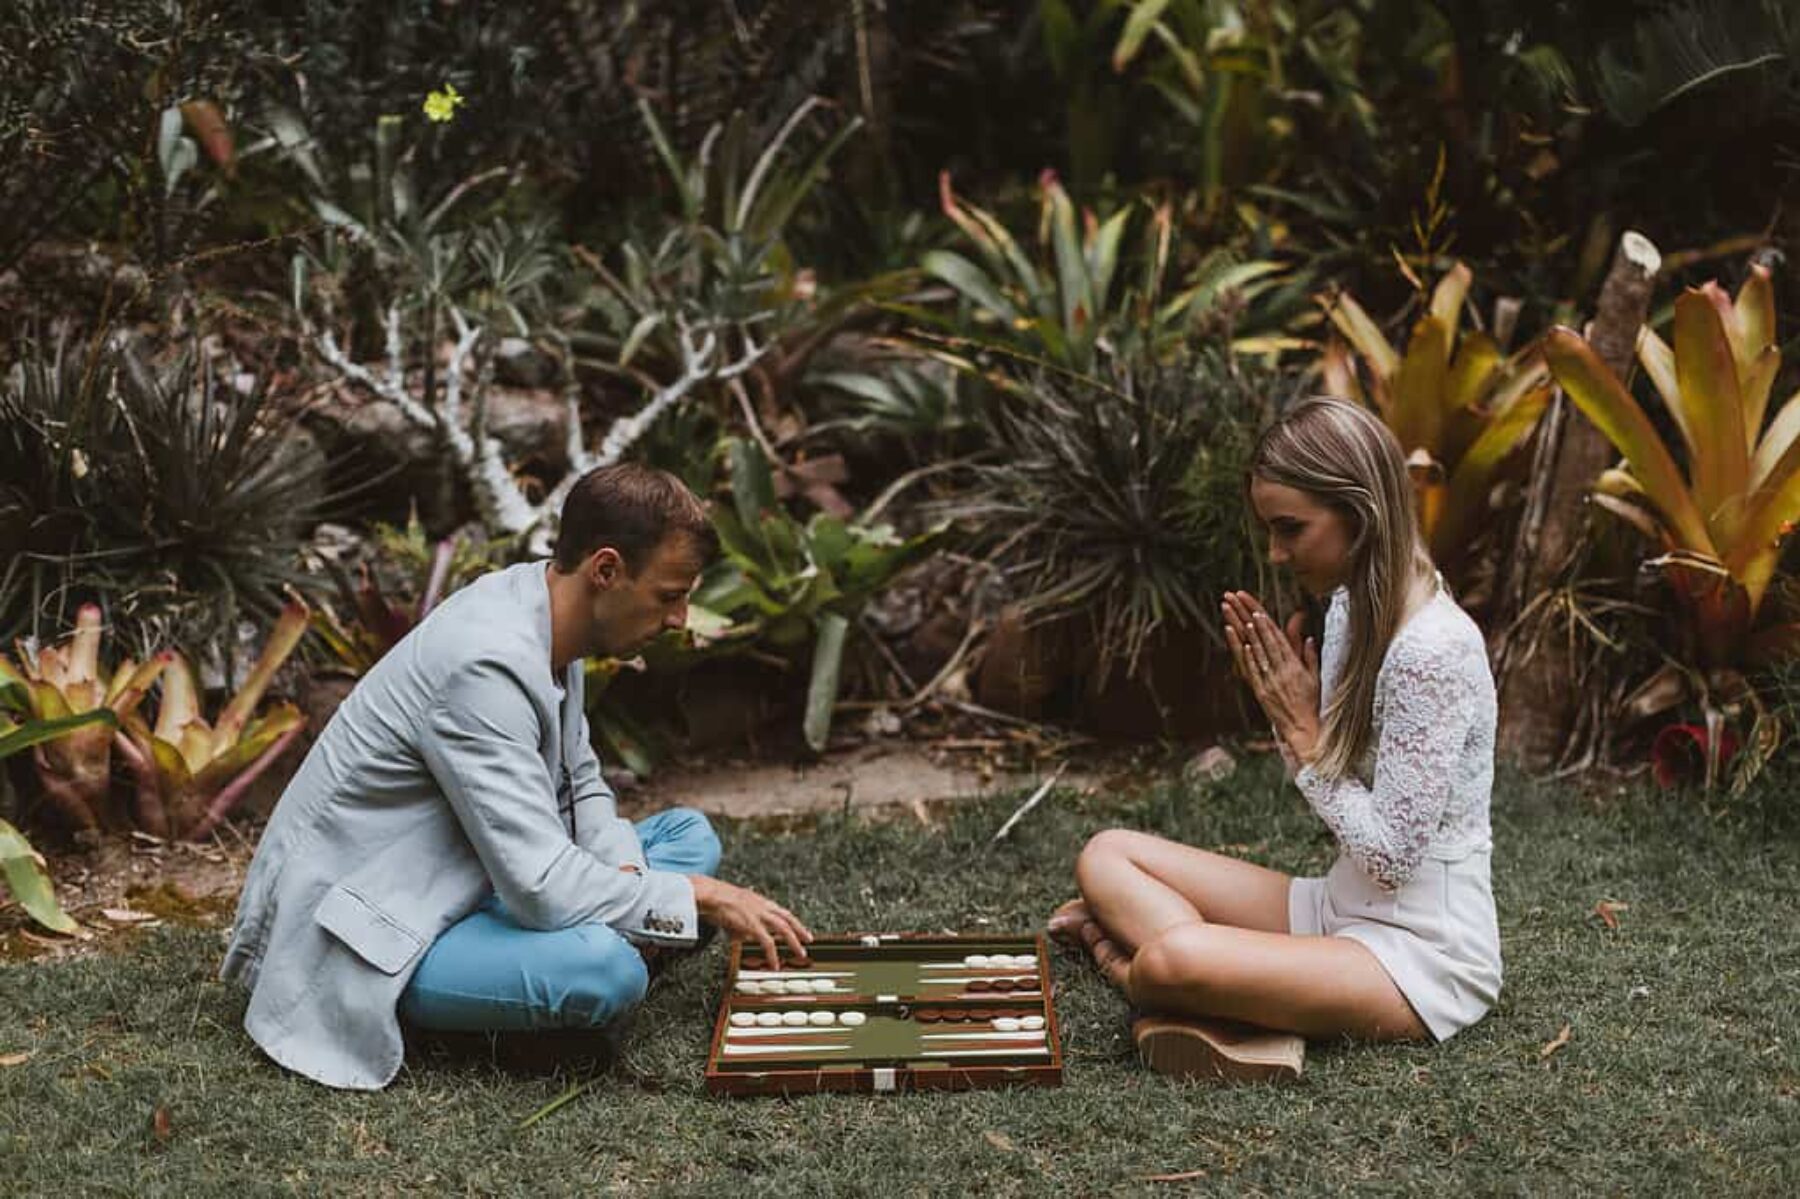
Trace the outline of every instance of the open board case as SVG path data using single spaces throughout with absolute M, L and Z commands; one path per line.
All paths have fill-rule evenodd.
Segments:
M 716 1022 L 705 1072 L 707 1090 L 716 1095 L 748 1096 L 840 1092 L 891 1092 L 1061 1085 L 1062 1059 L 1050 983 L 1049 958 L 1043 938 L 873 933 L 816 938 L 803 959 L 785 958 L 776 971 L 755 945 L 732 945 L 725 993 Z

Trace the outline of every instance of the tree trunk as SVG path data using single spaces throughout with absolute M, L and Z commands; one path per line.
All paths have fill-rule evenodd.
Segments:
M 1526 505 L 1494 628 L 1502 631 L 1520 616 L 1532 597 L 1563 579 L 1581 547 L 1586 532 L 1586 496 L 1595 478 L 1616 461 L 1618 454 L 1600 431 L 1558 390 L 1540 428 Z M 1496 659 L 1500 699 L 1499 754 L 1530 770 L 1553 766 L 1567 746 L 1579 705 L 1571 647 L 1565 637 L 1544 637 L 1530 653 L 1518 650 L 1510 639 L 1502 641 Z M 1643 235 L 1628 230 L 1621 238 L 1586 335 L 1597 355 L 1622 380 L 1629 381 L 1638 333 L 1645 320 L 1662 255 Z

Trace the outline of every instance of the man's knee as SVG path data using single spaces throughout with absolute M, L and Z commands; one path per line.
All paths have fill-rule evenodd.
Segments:
M 698 810 L 687 808 L 676 808 L 668 811 L 664 816 L 670 823 L 671 839 L 679 844 L 682 856 L 697 863 L 693 872 L 711 876 L 717 873 L 722 854 L 721 843 L 707 816 Z
M 562 1023 L 566 1026 L 600 1027 L 609 1024 L 642 1002 L 648 989 L 649 973 L 641 954 L 629 941 L 610 929 L 596 928 L 589 940 L 591 950 L 569 966 L 563 999 Z

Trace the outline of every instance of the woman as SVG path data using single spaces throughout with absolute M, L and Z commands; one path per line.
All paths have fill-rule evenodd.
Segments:
M 1249 498 L 1268 534 L 1270 563 L 1290 568 L 1302 589 L 1329 602 L 1322 649 L 1305 636 L 1299 614 L 1282 630 L 1252 594 L 1228 592 L 1222 607 L 1233 661 L 1269 720 L 1295 783 L 1338 842 L 1338 859 L 1324 878 L 1300 878 L 1142 833 L 1115 828 L 1093 837 L 1076 862 L 1080 894 L 1051 918 L 1051 932 L 1085 947 L 1142 1013 L 1132 1031 L 1148 1066 L 1181 1077 L 1267 1078 L 1299 1075 L 1306 1037 L 1440 1041 L 1481 1018 L 1499 995 L 1501 960 L 1490 878 L 1490 803 L 1496 716 L 1495 692 L 1480 631 L 1443 587 L 1417 532 L 1413 490 L 1400 447 L 1383 424 L 1358 404 L 1311 398 L 1289 409 L 1262 437 L 1251 462 Z

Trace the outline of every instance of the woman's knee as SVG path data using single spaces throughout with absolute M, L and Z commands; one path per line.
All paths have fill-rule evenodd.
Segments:
M 1142 835 L 1126 829 L 1106 829 L 1090 837 L 1078 855 L 1076 866 L 1077 883 L 1084 889 L 1111 868 L 1130 861 L 1129 849 L 1133 840 Z
M 1148 998 L 1152 995 L 1177 990 L 1196 993 L 1206 990 L 1209 971 L 1206 965 L 1213 952 L 1212 939 L 1205 924 L 1196 922 L 1172 928 L 1138 950 L 1131 965 L 1129 988 L 1134 999 Z

